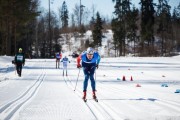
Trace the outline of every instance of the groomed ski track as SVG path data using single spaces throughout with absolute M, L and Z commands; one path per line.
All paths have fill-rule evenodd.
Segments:
M 82 101 L 82 88 L 84 77 L 82 68 L 80 72 L 76 90 L 74 91 L 78 75 L 79 69 L 76 68 L 76 63 L 72 60 L 68 67 L 68 76 L 62 76 L 62 63 L 59 70 L 55 68 L 55 60 L 42 59 L 40 60 L 27 60 L 24 68 L 23 69 L 22 77 L 17 76 L 13 70 L 3 73 L 8 79 L 0 82 L 0 120 L 10 120 L 8 119 L 17 120 L 57 120 L 63 119 L 82 120 L 141 120 L 148 119 L 167 120 L 171 119 L 176 120 L 180 119 L 179 111 L 180 105 L 180 95 L 174 93 L 176 88 L 180 88 L 180 77 L 178 73 L 180 70 L 180 62 L 174 63 L 154 63 L 147 62 L 147 66 L 143 67 L 142 64 L 134 64 L 131 62 L 120 62 L 121 66 L 120 66 L 118 61 L 111 64 L 107 61 L 103 61 L 96 72 L 95 76 L 96 80 L 98 102 L 96 102 L 92 99 L 91 86 L 89 81 L 88 87 L 87 102 Z M 166 88 L 161 86 L 165 81 L 170 86 Z M 126 76 L 126 81 L 121 80 L 123 75 Z M 133 76 L 133 81 L 129 81 L 131 76 Z M 136 87 L 136 84 L 140 84 L 142 87 Z M 120 77 L 120 81 L 116 79 Z M 167 77 L 162 77 L 163 74 Z M 146 65 L 146 62 L 142 63 Z M 174 70 L 172 75 L 172 69 Z M 159 71 L 157 68 L 158 65 Z

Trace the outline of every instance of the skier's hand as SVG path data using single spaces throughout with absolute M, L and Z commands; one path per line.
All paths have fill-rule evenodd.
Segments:
M 12 64 L 15 64 L 15 60 L 12 60 Z
M 77 65 L 77 68 L 81 68 L 81 65 Z
M 99 67 L 98 63 L 96 66 L 97 70 Z

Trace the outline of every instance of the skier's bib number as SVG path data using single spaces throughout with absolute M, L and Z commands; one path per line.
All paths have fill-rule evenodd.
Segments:
M 17 61 L 23 61 L 23 56 L 17 56 Z
M 60 56 L 56 56 L 56 58 L 60 59 Z

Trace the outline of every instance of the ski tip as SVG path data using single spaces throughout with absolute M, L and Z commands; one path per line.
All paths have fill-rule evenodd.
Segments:
M 98 102 L 98 99 L 92 99 L 96 102 Z
M 87 99 L 83 99 L 84 102 L 87 102 Z
M 97 97 L 96 99 L 93 100 L 97 102 L 98 102 L 98 101 Z

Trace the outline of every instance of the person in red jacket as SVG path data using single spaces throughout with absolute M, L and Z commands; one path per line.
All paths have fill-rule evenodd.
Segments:
M 62 58 L 62 54 L 58 52 L 58 53 L 55 54 L 56 60 L 56 68 L 59 68 L 60 66 L 60 59 Z

